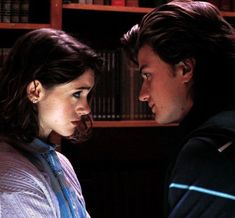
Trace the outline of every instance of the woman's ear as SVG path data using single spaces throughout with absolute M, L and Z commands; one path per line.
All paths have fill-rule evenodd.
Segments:
M 44 91 L 44 89 L 40 81 L 36 80 L 34 80 L 30 82 L 27 87 L 27 96 L 32 103 L 36 103 L 40 101 L 42 99 Z
M 185 83 L 187 83 L 191 81 L 193 76 L 195 66 L 195 62 L 196 62 L 194 58 L 188 58 L 181 61 L 177 64 L 177 72 L 179 72 L 181 77 L 182 77 L 182 81 Z

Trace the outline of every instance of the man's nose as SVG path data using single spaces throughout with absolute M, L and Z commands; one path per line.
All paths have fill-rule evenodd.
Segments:
M 149 87 L 147 83 L 146 82 L 142 82 L 144 83 L 142 84 L 139 96 L 139 100 L 142 101 L 148 101 L 150 95 L 149 94 Z

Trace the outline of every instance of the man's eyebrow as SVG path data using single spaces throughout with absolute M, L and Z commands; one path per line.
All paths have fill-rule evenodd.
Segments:
M 148 65 L 145 65 L 147 64 L 143 65 L 139 68 L 139 73 L 142 74 L 143 69 Z

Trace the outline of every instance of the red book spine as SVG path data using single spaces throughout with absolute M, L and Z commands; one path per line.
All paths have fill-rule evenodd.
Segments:
M 125 6 L 125 0 L 111 0 L 111 5 L 116 6 Z

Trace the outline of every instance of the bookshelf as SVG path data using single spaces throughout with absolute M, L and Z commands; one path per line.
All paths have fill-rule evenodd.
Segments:
M 0 29 L 22 29 L 20 30 L 24 29 L 27 30 L 41 28 L 49 28 L 50 26 L 50 24 L 41 24 L 25 23 L 0 23 Z
M 163 184 L 167 168 L 170 161 L 178 149 L 177 141 L 182 137 L 177 124 L 167 125 L 159 125 L 153 120 L 127 120 L 100 120 L 94 121 L 93 126 L 94 127 L 91 139 L 84 143 L 77 145 L 72 145 L 68 143 L 62 144 L 61 150 L 70 160 L 78 176 L 82 186 L 87 205 L 88 210 L 92 217 L 102 218 L 117 217 L 127 218 L 132 217 L 138 218 L 147 217 L 151 217 L 158 211 L 157 217 L 162 217 Z M 64 30 L 72 34 L 98 50 L 104 49 L 114 49 L 118 47 L 120 42 L 120 37 L 133 25 L 139 22 L 142 16 L 146 13 L 152 10 L 152 8 L 140 7 L 131 7 L 103 5 L 81 4 L 76 3 L 66 4 L 62 4 L 62 0 L 39 0 L 41 1 L 30 0 L 33 4 L 35 14 L 30 22 L 26 23 L 0 22 L 0 35 L 2 40 L 0 44 L 2 48 L 10 47 L 16 38 L 29 30 L 46 27 L 50 27 Z M 222 15 L 229 19 L 235 19 L 235 12 L 227 11 L 222 11 Z M 112 25 L 107 22 L 107 20 L 111 21 Z
M 68 10 L 80 10 L 99 11 L 108 11 L 112 12 L 135 13 L 142 13 L 144 14 L 149 12 L 153 9 L 152 8 L 140 7 L 120 6 L 102 5 L 92 5 L 75 3 L 72 3 L 68 4 L 63 4 L 63 7 L 61 8 Z M 235 11 L 221 11 L 222 15 L 225 17 L 235 17 Z
M 18 31 L 22 31 L 17 36 L 31 29 L 43 28 L 52 27 L 50 28 L 62 29 L 75 35 L 84 40 L 88 44 L 98 50 L 102 48 L 109 48 L 113 49 L 119 46 L 119 41 L 122 34 L 128 30 L 133 25 L 138 22 L 144 14 L 152 10 L 152 8 L 143 7 L 123 6 L 102 5 L 71 3 L 62 3 L 62 0 L 42 0 L 42 6 L 39 7 L 39 4 L 35 4 L 35 1 L 29 0 L 23 0 L 34 5 L 33 11 L 38 7 L 47 12 L 46 18 L 43 18 L 41 23 L 40 19 L 33 19 L 26 23 L 4 22 L 0 22 L 0 34 L 7 35 L 12 33 L 13 34 Z M 150 119 L 144 120 L 137 120 L 133 119 L 101 120 L 102 121 L 94 120 L 94 127 L 129 127 L 160 126 Z M 235 18 L 235 12 L 229 11 L 222 11 L 222 15 L 230 19 Z M 106 19 L 112 20 L 113 24 L 112 28 L 106 23 Z M 102 26 L 100 31 L 95 25 Z M 6 2 L 14 2 L 10 0 L 5 0 Z M 40 14 L 38 11 L 35 16 Z M 7 44 L 11 44 L 14 42 L 6 43 Z M 92 33 L 88 34 L 90 33 L 92 28 Z M 8 31 L 5 34 L 4 31 Z M 14 41 L 13 37 L 12 41 Z
M 136 13 L 147 13 L 152 10 L 152 8 L 138 7 L 124 6 L 120 6 L 102 5 L 92 5 L 75 3 L 72 3 L 68 4 L 63 4 L 63 9 L 83 10 L 103 11 L 118 12 Z
M 47 4 L 48 4 L 50 13 L 49 15 L 50 19 L 47 23 L 34 23 L 26 22 L 28 23 L 16 22 L 18 23 L 12 22 L 3 22 L 1 19 L 0 24 L 0 29 L 25 29 L 27 30 L 41 28 L 46 28 L 50 27 L 52 28 L 61 29 L 62 17 L 61 15 L 62 11 L 62 1 L 58 0 L 46 0 L 48 1 L 42 0 L 42 2 L 44 2 L 43 6 Z M 9 0 L 5 0 L 4 2 L 9 2 L 7 3 L 11 6 L 8 7 L 11 7 L 13 1 Z M 31 4 L 32 2 L 32 0 L 27 0 L 29 1 L 24 1 L 28 3 L 26 4 Z M 19 7 L 20 7 L 20 5 L 16 6 Z
M 222 15 L 226 18 L 235 18 L 235 10 L 234 12 L 232 11 L 233 12 L 227 11 L 221 11 Z
M 97 50 L 105 57 L 105 62 L 111 55 L 116 55 L 115 51 L 120 45 L 120 38 L 124 32 L 126 32 L 132 24 L 139 22 L 140 18 L 147 12 L 151 10 L 151 8 L 125 7 L 121 6 L 99 5 L 89 5 L 73 3 L 74 4 L 63 4 L 62 13 L 63 18 L 62 21 L 62 29 L 70 33 L 75 34 L 78 38 Z M 94 116 L 94 128 L 119 127 L 134 127 L 155 126 L 159 126 L 148 118 L 140 120 L 132 118 L 130 119 L 121 117 L 122 113 L 117 115 L 116 118 L 109 118 L 112 116 L 106 115 L 102 116 L 102 118 L 97 118 L 97 114 L 103 114 L 93 112 Z M 113 92 L 117 94 L 123 92 L 121 87 L 115 87 L 119 85 L 113 81 L 113 77 L 117 78 L 119 73 L 117 71 L 121 72 L 121 69 L 115 69 L 120 66 L 114 66 L 115 70 L 110 72 L 113 76 L 108 73 L 103 76 L 111 77 L 109 80 L 114 84 L 110 85 L 119 91 L 112 91 L 107 81 L 105 85 L 102 81 L 98 86 L 96 93 L 98 92 L 107 94 Z M 109 95 L 106 102 L 99 104 L 112 105 L 112 103 L 106 103 L 113 101 Z M 109 87 L 111 91 L 97 90 L 105 86 Z M 117 63 L 118 61 L 113 61 L 112 59 L 107 64 L 107 66 L 111 65 L 113 62 Z M 111 26 L 106 22 L 109 18 L 112 22 Z M 135 101 L 137 101 L 137 93 Z M 126 109 L 130 112 L 131 109 Z M 94 100 L 93 102 L 98 102 Z M 120 101 L 118 100 L 114 102 Z

